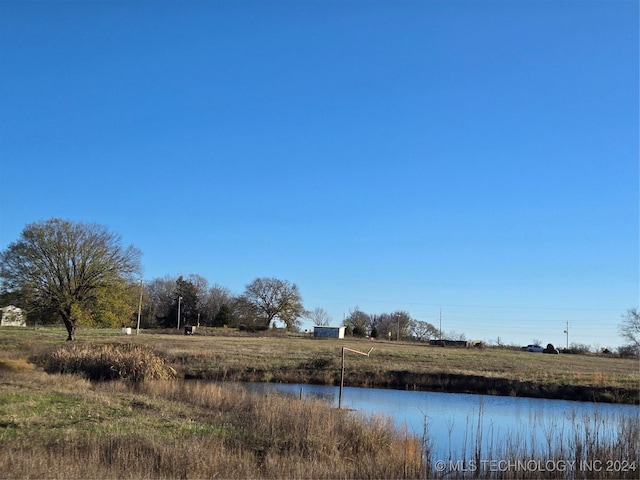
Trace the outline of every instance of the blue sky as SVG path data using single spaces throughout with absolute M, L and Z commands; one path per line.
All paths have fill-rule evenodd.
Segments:
M 239 294 L 256 277 L 277 277 L 298 284 L 306 308 L 324 307 L 337 325 L 355 306 L 370 314 L 406 310 L 415 318 L 438 324 L 441 309 L 443 331 L 464 333 L 467 338 L 526 344 L 535 339 L 564 346 L 566 321 L 570 326 L 569 341 L 604 347 L 622 344 L 616 330 L 623 314 L 639 304 L 639 242 L 638 3 L 634 1 L 351 1 L 53 2 L 0 2 L 0 156 L 2 163 L 0 249 L 15 241 L 26 224 L 55 217 L 103 224 L 143 251 L 144 278 L 196 273 Z

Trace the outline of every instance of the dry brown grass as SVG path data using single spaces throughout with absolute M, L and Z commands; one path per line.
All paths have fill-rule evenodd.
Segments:
M 134 382 L 138 382 L 147 379 L 167 379 L 175 377 L 175 370 L 167 365 L 165 361 L 148 347 L 143 345 L 117 343 L 96 345 L 82 344 L 68 344 L 43 353 L 38 358 L 39 362 L 48 373 L 75 374 L 80 374 L 91 380 L 105 380 L 122 379 Z
M 23 359 L 0 358 L 0 372 L 27 372 L 35 370 L 35 365 L 27 360 Z
M 198 381 L 156 380 L 136 384 L 120 381 L 93 383 L 75 375 L 48 375 L 42 371 L 18 372 L 2 371 L 0 375 L 0 449 L 0 478 L 91 478 L 163 478 L 461 478 L 461 472 L 437 471 L 427 448 L 428 430 L 422 440 L 395 428 L 387 417 L 364 417 L 354 412 L 336 410 L 314 399 L 301 400 L 276 394 L 253 395 L 237 385 Z M 620 461 L 633 462 L 640 448 L 640 419 L 612 417 L 570 421 L 545 430 L 549 446 L 536 446 L 524 437 L 497 438 L 488 451 L 477 452 L 478 458 L 489 458 L 514 463 L 558 461 L 590 463 L 596 460 L 606 467 Z M 623 472 L 603 469 L 585 474 L 577 469 L 565 476 L 563 472 L 554 472 L 553 478 L 637 478 L 636 472 L 629 469 Z M 511 471 L 499 472 L 498 478 L 551 478 L 546 471 Z M 496 472 L 479 469 L 464 478 L 496 478 Z M 490 432 L 470 432 L 469 446 L 475 445 L 474 435 L 483 438 Z
M 4 419 L 0 433 L 0 478 L 420 478 L 421 458 L 416 455 L 398 455 L 408 447 L 418 448 L 419 440 L 396 430 L 389 419 L 378 417 L 365 419 L 354 413 L 336 410 L 314 400 L 299 400 L 277 395 L 251 396 L 239 387 L 198 382 L 155 381 L 132 384 L 119 381 L 95 384 L 73 377 L 33 372 L 29 374 L 3 374 L 1 380 L 4 387 L 0 397 L 0 416 Z
M 375 346 L 372 357 L 350 356 L 347 365 L 347 384 L 383 385 L 391 380 L 420 389 L 429 379 L 447 387 L 462 378 L 468 386 L 480 381 L 477 387 L 506 382 L 528 384 L 537 389 L 564 385 L 573 388 L 619 388 L 637 384 L 640 376 L 637 360 L 577 355 L 552 356 L 514 351 L 450 349 L 390 342 L 324 341 L 298 337 L 203 336 L 159 335 L 121 336 L 113 332 L 91 331 L 73 345 L 65 344 L 62 332 L 19 330 L 0 337 L 3 352 L 0 362 L 0 478 L 429 478 L 437 475 L 428 448 L 428 431 L 422 440 L 394 428 L 390 420 L 383 417 L 364 418 L 353 412 L 335 410 L 314 399 L 301 400 L 273 394 L 253 396 L 237 386 L 203 381 L 149 380 L 153 375 L 119 377 L 137 378 L 137 382 L 116 381 L 94 383 L 75 375 L 46 374 L 27 360 L 58 352 L 61 365 L 90 359 L 101 367 L 142 363 L 149 358 L 159 358 L 176 368 L 180 374 L 208 378 L 308 381 L 335 383 L 338 377 L 341 346 L 362 350 Z M 571 434 L 561 429 L 544 432 L 557 449 L 531 450 L 527 438 L 497 438 L 494 451 L 483 453 L 494 458 L 521 460 L 569 459 L 610 461 L 633 461 L 640 448 L 640 424 L 638 419 L 607 419 Z M 592 471 L 588 478 L 637 478 L 636 472 Z M 547 478 L 546 472 L 507 472 L 500 478 Z M 616 424 L 620 435 L 612 436 L 605 426 Z M 478 472 L 477 477 L 488 478 L 490 472 Z

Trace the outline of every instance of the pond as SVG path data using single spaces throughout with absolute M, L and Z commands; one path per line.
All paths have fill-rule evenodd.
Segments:
M 637 425 L 640 420 L 640 407 L 633 405 L 608 404 L 515 397 L 509 397 L 345 387 L 342 402 L 343 408 L 353 409 L 367 416 L 381 414 L 391 417 L 399 428 L 404 428 L 429 443 L 432 459 L 467 459 L 472 455 L 504 455 L 507 450 L 551 455 L 575 447 L 575 443 L 595 438 L 600 442 L 615 443 L 621 429 L 626 429 L 630 420 Z M 333 406 L 338 407 L 339 387 L 293 384 L 246 383 L 245 387 L 250 391 L 264 393 L 272 391 L 303 398 L 318 398 Z M 637 461 L 635 452 L 632 459 L 619 460 Z

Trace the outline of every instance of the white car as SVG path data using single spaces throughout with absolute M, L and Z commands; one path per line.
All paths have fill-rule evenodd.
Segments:
M 540 353 L 544 351 L 544 349 L 542 346 L 533 344 L 531 344 L 521 348 L 524 350 L 528 352 L 536 352 Z

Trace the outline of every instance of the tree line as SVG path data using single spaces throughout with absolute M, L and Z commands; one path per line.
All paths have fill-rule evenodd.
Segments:
M 440 338 L 440 333 L 434 325 L 428 322 L 414 319 L 408 312 L 400 310 L 391 313 L 373 314 L 366 313 L 355 307 L 344 320 L 344 324 L 352 335 L 361 337 L 368 336 L 375 338 L 385 338 L 391 340 L 397 340 L 410 339 L 420 341 L 425 341 L 433 337 Z
M 299 331 L 303 318 L 308 318 L 316 325 L 329 325 L 332 319 L 321 306 L 309 311 L 304 308 L 300 292 L 296 284 L 276 278 L 257 278 L 247 285 L 243 293 L 234 296 L 228 289 L 217 284 L 211 285 L 200 275 L 157 278 L 145 283 L 141 279 L 141 252 L 132 245 L 123 247 L 120 236 L 97 224 L 54 219 L 27 224 L 19 238 L 0 253 L 0 305 L 15 305 L 25 310 L 29 318 L 40 323 L 63 322 L 68 332 L 68 340 L 73 340 L 78 325 L 114 327 L 139 320 L 143 328 L 177 328 L 181 325 L 267 329 L 280 321 L 288 331 Z M 386 338 L 393 340 L 408 339 L 425 340 L 443 335 L 432 324 L 414 319 L 406 311 L 378 314 L 368 314 L 355 307 L 343 321 L 351 335 Z M 619 327 L 622 335 L 636 353 L 640 352 L 640 316 L 637 309 L 630 309 Z
M 280 321 L 288 331 L 299 331 L 303 318 L 308 318 L 316 325 L 328 325 L 332 320 L 324 309 L 305 310 L 298 285 L 276 278 L 257 278 L 245 286 L 244 292 L 235 296 L 229 289 L 217 284 L 209 285 L 207 279 L 195 273 L 185 276 L 156 278 L 146 282 L 141 280 L 140 251 L 133 246 L 122 246 L 121 237 L 100 225 L 53 218 L 49 220 L 28 224 L 18 239 L 0 253 L 0 304 L 13 304 L 25 310 L 29 318 L 41 324 L 61 322 L 66 326 L 69 341 L 74 339 L 78 325 L 114 327 L 139 321 L 143 328 L 178 328 L 184 326 L 238 327 L 257 330 L 270 328 Z M 356 307 L 344 321 L 350 332 L 357 336 L 386 334 L 391 338 L 405 338 L 409 335 L 425 339 L 435 331 L 432 325 L 414 320 L 405 312 L 369 316 Z
M 141 270 L 140 251 L 132 245 L 123 247 L 120 236 L 100 225 L 53 218 L 49 220 L 28 224 L 23 230 L 19 238 L 0 253 L 0 303 L 6 305 L 13 304 L 25 310 L 29 318 L 42 324 L 61 321 L 66 327 L 69 341 L 74 339 L 78 325 L 99 326 L 114 326 L 132 322 L 136 315 L 147 327 L 168 327 L 201 322 L 206 325 L 247 325 L 267 328 L 277 320 L 283 321 L 287 329 L 295 330 L 305 312 L 298 287 L 286 281 L 273 278 L 259 278 L 248 284 L 242 295 L 234 296 L 226 289 L 217 285 L 209 288 L 206 280 L 197 274 L 185 277 L 156 279 L 146 284 L 140 280 Z
M 185 276 L 156 278 L 140 286 L 142 295 L 141 323 L 144 328 L 176 328 L 181 325 L 221 327 L 243 327 L 251 329 L 265 329 L 280 321 L 287 330 L 294 331 L 300 327 L 301 320 L 307 314 L 302 303 L 302 298 L 297 285 L 275 278 L 257 278 L 247 285 L 244 292 L 236 296 L 227 288 L 217 284 L 209 285 L 208 280 L 196 273 Z

